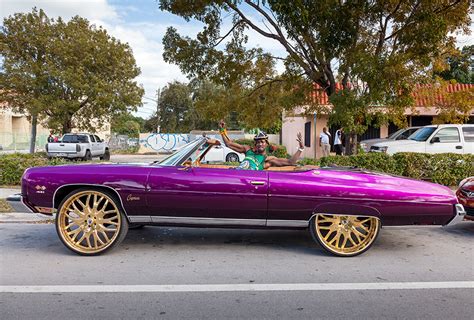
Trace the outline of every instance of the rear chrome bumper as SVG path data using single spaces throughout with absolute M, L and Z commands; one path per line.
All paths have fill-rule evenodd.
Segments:
M 6 200 L 11 207 L 12 207 L 15 212 L 24 212 L 22 213 L 29 212 L 33 212 L 28 206 L 23 203 L 23 199 L 21 194 L 13 194 L 15 195 L 8 196 Z
M 444 226 L 449 226 L 454 225 L 462 221 L 463 221 L 464 218 L 466 214 L 466 212 L 462 204 L 456 204 L 454 205 L 455 209 L 455 213 L 456 213 L 453 219 L 447 224 Z

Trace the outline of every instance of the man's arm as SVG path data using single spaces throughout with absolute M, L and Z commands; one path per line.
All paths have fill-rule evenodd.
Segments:
M 251 148 L 248 146 L 239 144 L 234 142 L 228 137 L 225 126 L 225 123 L 222 119 L 219 124 L 219 130 L 222 138 L 226 146 L 231 149 L 237 152 L 241 153 L 245 153 Z
M 296 152 L 290 159 L 271 157 L 267 157 L 266 164 L 268 163 L 268 167 L 266 165 L 266 169 L 271 166 L 292 166 L 296 165 L 297 161 L 300 157 L 302 152 L 304 149 L 304 145 L 302 141 L 302 137 L 301 133 L 297 133 L 297 140 L 299 144 L 299 148 Z

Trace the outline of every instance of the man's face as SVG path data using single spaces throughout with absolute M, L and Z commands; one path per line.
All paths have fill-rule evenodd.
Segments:
M 257 153 L 264 153 L 267 146 L 267 144 L 266 140 L 262 139 L 260 140 L 256 140 L 255 143 L 255 148 Z

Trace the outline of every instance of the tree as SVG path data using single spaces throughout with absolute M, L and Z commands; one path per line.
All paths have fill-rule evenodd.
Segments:
M 156 122 L 161 132 L 167 133 L 188 132 L 195 129 L 200 129 L 204 130 L 209 129 L 215 126 L 215 123 L 204 119 L 199 112 L 195 109 L 195 105 L 193 99 L 193 90 L 191 86 L 187 84 L 176 81 L 170 83 L 160 91 L 159 104 L 159 111 L 158 116 L 152 123 Z
M 221 87 L 220 101 L 229 100 L 221 95 L 235 92 L 249 92 L 237 96 L 230 101 L 245 101 L 244 97 L 256 97 L 247 100 L 248 110 L 255 106 L 257 110 L 253 114 L 254 121 L 259 122 L 286 109 L 291 110 L 296 106 L 306 106 L 307 112 L 330 113 L 330 123 L 344 126 L 350 129 L 352 145 L 356 143 L 356 134 L 366 127 L 369 120 L 387 121 L 389 117 L 397 123 L 403 122 L 403 110 L 411 104 L 411 87 L 430 71 L 434 62 L 446 49 L 453 46 L 454 40 L 449 34 L 460 29 L 468 33 L 470 5 L 469 1 L 461 0 L 410 0 L 386 1 L 382 0 L 366 1 L 300 0 L 296 1 L 276 0 L 261 1 L 243 0 L 196 1 L 186 0 L 160 0 L 160 8 L 181 16 L 187 20 L 196 19 L 204 24 L 204 28 L 195 39 L 181 36 L 175 28 L 169 27 L 163 40 L 165 61 L 175 63 L 190 77 L 211 81 Z M 249 37 L 248 29 L 270 39 L 287 53 L 282 57 L 274 57 L 260 49 L 244 47 Z M 317 104 L 311 93 L 318 87 L 329 96 L 334 106 L 333 112 Z M 282 60 L 286 70 L 276 75 L 274 65 L 276 60 Z M 225 18 L 231 16 L 233 26 L 221 33 Z M 227 103 L 227 112 L 236 111 L 231 103 Z M 257 61 L 265 61 L 265 68 L 258 68 Z M 258 113 L 258 108 L 264 108 L 265 112 Z M 269 90 L 272 99 L 266 99 Z M 338 82 L 343 86 L 337 91 Z
M 470 84 L 474 84 L 474 44 L 469 46 L 465 46 L 460 50 L 454 50 L 454 52 L 450 54 L 446 57 L 445 64 L 441 66 L 441 71 L 434 72 L 436 73 L 434 74 L 446 80 L 454 80 L 459 83 Z
M 48 18 L 44 11 L 35 8 L 31 13 L 14 15 L 4 19 L 0 35 L 1 53 L 4 58 L 0 78 L 1 87 L 0 98 L 18 111 L 27 112 L 32 116 L 32 141 L 30 151 L 34 151 L 34 143 L 37 118 L 50 128 L 66 133 L 75 127 L 93 132 L 103 121 L 109 121 L 114 114 L 136 109 L 141 102 L 144 91 L 134 80 L 140 73 L 129 46 L 108 35 L 106 30 L 90 25 L 86 19 L 77 16 L 66 22 L 60 18 L 56 20 Z
M 126 135 L 137 138 L 139 137 L 139 133 L 143 131 L 145 120 L 140 117 L 136 117 L 131 114 L 127 112 L 117 115 L 112 118 L 111 124 L 111 128 L 112 132 L 119 134 Z

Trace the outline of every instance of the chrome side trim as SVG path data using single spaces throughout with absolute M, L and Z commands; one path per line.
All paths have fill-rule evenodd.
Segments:
M 65 187 L 70 186 L 85 186 L 85 187 L 89 186 L 98 187 L 102 187 L 107 188 L 113 191 L 117 196 L 121 204 L 121 206 L 127 219 L 129 219 L 128 215 L 126 211 L 121 197 L 119 193 L 113 188 L 112 187 L 100 184 L 99 184 L 77 183 L 75 184 L 67 184 L 63 185 L 56 189 L 53 195 L 52 204 L 52 208 L 54 208 L 54 204 L 56 195 L 59 190 Z
M 267 222 L 266 226 L 269 227 L 290 227 L 301 228 L 305 228 L 309 226 L 309 220 L 267 220 Z
M 151 223 L 152 221 L 151 216 L 128 216 L 130 223 Z
M 263 227 L 266 226 L 266 219 L 244 219 L 222 218 L 212 218 L 190 217 L 184 217 L 162 216 L 151 216 L 151 221 L 154 223 L 164 223 L 194 225 L 211 225 L 234 226 L 259 226 Z
M 454 205 L 455 209 L 455 213 L 456 213 L 454 217 L 448 224 L 444 225 L 444 227 L 451 226 L 457 224 L 463 220 L 466 214 L 466 212 L 462 204 L 456 204 Z

